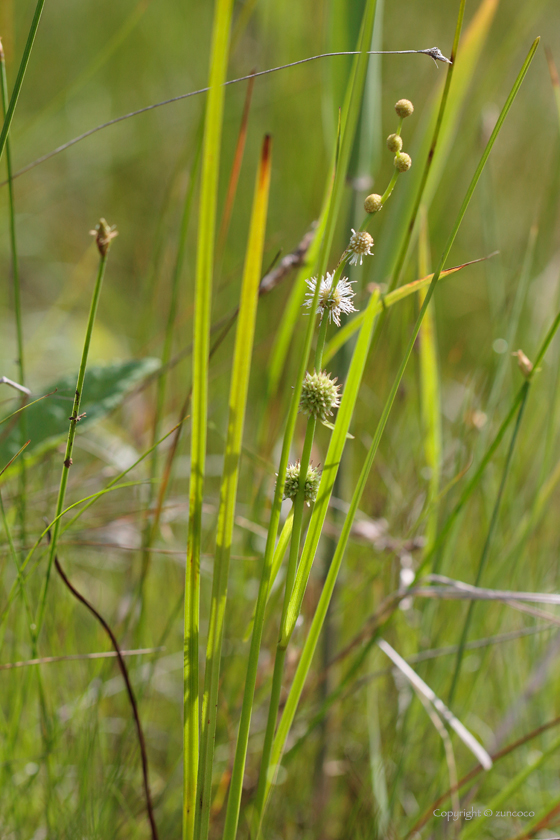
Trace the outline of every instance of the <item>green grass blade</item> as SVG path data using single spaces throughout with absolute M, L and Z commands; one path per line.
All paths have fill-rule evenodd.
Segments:
M 522 830 L 513 837 L 507 840 L 527 840 L 537 834 L 537 832 L 547 828 L 552 823 L 553 825 L 557 824 L 558 816 L 558 812 L 560 809 L 560 797 L 556 796 L 551 802 L 547 803 L 546 810 L 540 813 L 533 819 L 529 823 L 524 826 Z
M 483 474 L 498 448 L 509 426 L 516 416 L 520 405 L 524 399 L 533 377 L 548 348 L 560 326 L 560 311 L 556 316 L 543 341 L 537 353 L 533 371 L 518 391 L 506 416 L 502 422 L 492 442 L 486 451 L 474 474 L 463 491 L 458 501 L 442 526 L 432 547 L 425 555 L 417 571 L 417 577 L 422 573 L 429 561 L 443 544 L 458 516 L 474 490 L 478 485 Z
M 229 415 L 217 528 L 211 605 L 206 658 L 206 666 L 202 713 L 201 751 L 195 836 L 205 839 L 208 835 L 212 786 L 212 775 L 217 712 L 217 703 L 229 568 L 242 441 L 250 372 L 266 224 L 271 164 L 271 144 L 268 135 L 264 142 L 256 186 L 241 294 L 232 370 L 229 403 Z
M 270 585 L 270 575 L 279 522 L 285 476 L 296 423 L 303 380 L 312 345 L 315 318 L 310 315 L 294 388 L 292 394 L 284 436 L 274 497 L 271 510 L 254 623 L 249 655 L 241 715 L 229 793 L 224 831 L 224 840 L 234 840 L 237 832 L 241 802 L 242 789 L 258 664 L 266 607 Z M 340 206 L 346 173 L 361 104 L 367 66 L 366 51 L 370 42 L 375 13 L 375 0 L 368 0 L 364 14 L 360 39 L 361 52 L 354 61 L 354 83 L 346 102 L 342 121 L 343 131 L 340 154 L 337 158 L 337 166 L 327 219 L 326 230 L 318 261 L 319 275 L 327 263 L 334 227 Z M 316 298 L 311 307 L 311 312 L 315 311 L 319 288 L 317 283 Z
M 23 337 L 21 304 L 20 291 L 18 255 L 16 235 L 15 216 L 15 204 L 12 177 L 12 164 L 10 142 L 6 137 L 6 163 L 8 179 L 8 199 L 9 209 L 10 243 L 12 262 L 14 301 L 18 359 L 17 357 L 19 384 L 25 385 L 24 344 Z M 0 67 L 1 81 L 0 79 L 3 113 L 5 119 L 9 100 L 5 57 L 1 42 L 0 43 Z M 22 425 L 22 435 L 24 433 Z
M 8 181 L 8 195 L 10 246 L 12 263 L 12 276 L 14 299 L 14 311 L 16 331 L 18 377 L 20 385 L 25 386 L 25 373 L 24 350 L 19 265 L 16 230 L 15 200 L 12 177 L 13 173 L 10 141 L 8 136 L 6 140 L 6 165 Z M 25 457 L 21 463 L 19 478 L 19 510 L 21 543 L 26 544 L 26 512 L 27 482 Z M 3 47 L 0 40 L 0 81 L 3 117 L 6 117 L 9 99 L 5 57 Z M 24 411 L 19 419 L 20 444 L 24 443 L 27 437 L 26 430 L 26 416 Z
M 352 337 L 361 327 L 365 314 L 365 310 L 359 313 L 336 332 L 326 346 L 323 356 L 323 363 L 327 364 Z M 377 309 L 379 313 L 411 295 L 428 287 L 433 279 L 433 273 L 415 281 L 401 286 L 378 300 Z M 441 272 L 440 281 L 447 278 L 463 268 L 481 261 L 473 260 Z
M 11 465 L 30 443 L 30 441 L 26 441 L 28 442 L 24 443 L 17 453 L 11 458 L 5 466 L 0 469 L 0 477 L 4 474 Z
M 549 759 L 557 752 L 560 747 L 560 737 L 556 737 L 551 743 L 542 753 L 542 754 L 514 776 L 507 784 L 503 785 L 499 793 L 488 803 L 484 813 L 463 830 L 461 836 L 461 840 L 467 840 L 471 837 L 476 836 L 481 836 L 481 828 L 493 813 L 500 809 L 503 804 L 509 805 L 513 801 L 513 795 L 525 781 Z
M 226 78 L 233 0 L 216 0 L 212 36 L 209 77 L 209 90 L 206 107 L 202 160 L 202 172 L 197 246 L 192 394 L 191 469 L 185 587 L 184 643 L 183 790 L 183 840 L 190 840 L 194 837 L 199 747 L 199 630 L 200 562 L 207 426 L 208 368 L 215 232 L 216 228 L 218 180 L 225 90 L 223 86 Z
M 516 421 L 507 454 L 500 483 L 493 508 L 486 538 L 480 558 L 474 583 L 475 587 L 479 585 L 483 573 L 488 559 L 489 552 L 497 522 L 507 478 L 509 473 L 515 447 L 529 391 L 527 387 L 518 410 Z M 461 635 L 447 704 L 452 705 L 460 673 L 465 646 L 473 613 L 475 601 L 470 601 Z
M 26 72 L 40 21 L 45 2 L 45 0 L 37 0 L 36 6 L 21 60 L 4 121 L 0 134 L 0 160 L 4 151 L 6 144 Z
M 276 546 L 271 567 L 269 585 L 268 599 L 270 599 L 272 588 L 280 570 L 291 536 L 293 523 L 293 506 L 286 519 Z M 244 634 L 243 639 L 245 642 L 249 639 L 253 631 L 256 610 L 254 610 L 249 624 Z M 560 468 L 559 470 L 559 481 L 560 479 Z
M 442 450 L 441 400 L 438 361 L 436 326 L 433 300 L 426 312 L 419 333 L 421 409 L 426 465 L 430 472 L 426 502 L 427 514 L 425 551 L 429 550 L 436 537 L 438 521 L 438 500 L 440 489 L 440 474 Z M 419 266 L 420 274 L 426 274 L 429 269 L 429 247 L 426 215 L 423 214 L 419 242 Z M 419 299 L 423 303 L 424 293 L 420 291 Z
M 471 181 L 436 271 L 429 287 L 391 391 L 385 405 L 353 495 L 332 562 L 302 654 L 278 729 L 273 748 L 271 763 L 276 765 L 280 762 L 286 738 L 292 723 L 332 595 L 357 509 L 369 475 L 386 422 L 432 295 L 491 150 L 532 61 L 540 39 L 536 39 L 532 45 L 500 114 L 498 120 Z M 299 613 L 320 533 L 313 533 L 311 522 L 294 589 L 294 595 L 290 619 L 293 627 Z M 541 358 L 545 348 L 552 339 L 548 337 L 539 354 Z M 329 463 L 327 455 L 325 472 Z M 320 487 L 318 501 L 322 491 Z

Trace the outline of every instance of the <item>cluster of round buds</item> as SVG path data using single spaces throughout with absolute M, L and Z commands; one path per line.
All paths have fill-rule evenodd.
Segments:
M 341 386 L 336 384 L 337 378 L 331 379 L 327 372 L 316 372 L 312 373 L 306 372 L 303 383 L 299 407 L 300 411 L 320 421 L 325 421 L 340 404 L 340 398 L 339 391 Z
M 352 255 L 350 259 L 350 264 L 355 265 L 359 262 L 361 266 L 364 258 L 362 257 L 373 254 L 371 250 L 374 244 L 373 237 L 366 231 L 356 231 L 352 228 L 352 234 L 347 251 Z
M 346 278 L 340 278 L 337 284 L 333 287 L 335 273 L 327 273 L 325 277 L 321 278 L 316 311 L 322 318 L 325 312 L 328 312 L 328 319 L 340 327 L 340 317 L 341 313 L 348 314 L 356 310 L 352 303 L 352 299 L 355 294 L 351 288 L 352 283 Z M 308 291 L 303 305 L 310 308 L 313 302 L 317 285 L 317 278 L 311 278 L 306 281 Z
M 391 134 L 387 139 L 387 146 L 390 151 L 395 154 L 394 165 L 398 172 L 404 172 L 411 168 L 412 162 L 410 155 L 402 151 L 403 143 L 400 134 Z M 395 106 L 395 110 L 398 116 L 403 119 L 411 115 L 414 110 L 412 103 L 406 99 L 400 99 Z
M 364 208 L 367 213 L 373 213 L 377 212 L 382 209 L 383 203 L 382 196 L 377 194 L 371 194 L 366 197 L 364 204 Z
M 295 501 L 299 490 L 300 468 L 300 462 L 299 461 L 288 466 L 286 473 L 283 498 Z M 316 500 L 321 475 L 320 471 L 311 465 L 308 466 L 304 489 L 304 500 L 308 506 Z

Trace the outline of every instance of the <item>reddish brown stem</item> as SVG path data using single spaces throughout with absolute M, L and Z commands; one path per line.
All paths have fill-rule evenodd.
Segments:
M 110 639 L 116 654 L 131 706 L 136 727 L 141 756 L 144 789 L 148 819 L 150 824 L 152 840 L 158 840 L 158 834 L 153 809 L 149 784 L 147 752 L 136 700 L 130 680 L 125 662 L 115 635 L 105 620 L 90 602 L 72 585 L 61 566 L 58 558 L 55 554 L 54 562 L 58 573 L 67 587 L 78 600 L 85 605 L 103 627 Z

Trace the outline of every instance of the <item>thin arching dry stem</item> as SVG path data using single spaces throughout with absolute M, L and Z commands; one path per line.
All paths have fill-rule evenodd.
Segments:
M 128 113 L 113 119 L 85 132 L 37 159 L 14 173 L 13 178 L 19 177 L 44 162 L 57 155 L 99 131 L 135 116 L 145 113 L 160 107 L 208 92 L 210 87 L 205 87 L 194 91 L 173 97 Z M 267 75 L 275 72 L 311 62 L 323 58 L 358 55 L 357 51 L 340 51 L 338 52 L 324 53 L 272 68 L 256 72 L 224 82 L 224 86 L 230 85 Z M 383 55 L 424 54 L 436 60 L 451 63 L 451 61 L 443 56 L 437 47 L 424 50 L 382 51 L 368 51 L 367 55 L 385 54 Z M 6 185 L 6 181 L 0 183 L 0 187 Z
M 144 791 L 146 803 L 146 808 L 150 825 L 152 840 L 158 840 L 158 833 L 154 815 L 149 782 L 148 764 L 146 747 L 142 728 L 135 696 L 129 677 L 124 657 L 114 633 L 106 621 L 91 603 L 72 585 L 61 566 L 57 555 L 55 553 L 54 560 L 56 570 L 67 587 L 76 598 L 88 608 L 107 633 L 113 646 L 126 687 L 127 694 L 132 708 L 141 755 Z

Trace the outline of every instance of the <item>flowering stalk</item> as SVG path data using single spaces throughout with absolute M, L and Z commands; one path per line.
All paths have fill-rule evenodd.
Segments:
M 307 361 L 310 355 L 314 331 L 314 320 L 310 317 L 307 329 L 296 382 L 292 396 L 285 430 L 275 491 L 270 516 L 268 532 L 251 641 L 242 707 L 223 836 L 224 840 L 235 840 L 240 810 L 242 790 L 259 656 L 275 545 L 279 522 L 284 483 L 289 453 L 295 430 L 299 403 Z M 353 66 L 351 80 L 343 110 L 341 123 L 342 127 L 340 147 L 332 191 L 330 196 L 323 240 L 317 263 L 320 275 L 325 271 L 333 235 L 344 189 L 347 170 L 361 106 L 368 60 L 367 50 L 371 40 L 377 0 L 367 0 L 363 16 L 359 42 L 360 52 Z M 316 308 L 319 297 L 319 283 L 313 296 L 312 311 Z
M 70 422 L 59 488 L 55 517 L 59 517 L 63 510 L 70 467 L 73 463 L 72 458 L 74 442 L 78 423 L 84 415 L 80 413 L 80 408 L 86 369 L 93 330 L 111 241 L 117 236 L 117 231 L 102 218 L 95 230 L 90 232 L 96 236 L 96 241 L 100 257 L 98 272 L 91 303 L 72 411 L 69 418 Z M 56 553 L 61 519 L 57 518 L 52 531 L 48 563 L 35 624 L 38 638 L 44 617 L 46 598 L 52 567 Z
M 330 401 L 326 408 L 328 415 L 338 404 L 337 387 L 326 389 L 325 376 L 321 381 L 320 374 L 327 329 L 331 320 L 340 327 L 340 314 L 356 311 L 352 303 L 353 293 L 347 280 L 341 276 L 347 260 L 356 260 L 370 254 L 373 240 L 370 235 L 353 232 L 349 245 L 342 254 L 334 272 L 319 280 L 315 278 L 308 281 L 309 293 L 304 305 L 313 308 L 321 316 L 315 356 L 315 374 L 305 379 L 307 393 L 304 407 L 310 415 L 308 421 L 299 471 L 299 487 L 293 506 L 294 515 L 279 635 L 276 652 L 269 707 L 255 806 L 254 829 L 258 837 L 261 830 L 269 779 L 270 759 L 280 702 L 284 665 L 288 646 L 295 624 L 287 635 L 284 631 L 288 621 L 288 611 L 291 603 L 301 543 L 306 486 L 312 446 L 318 419 L 324 419 L 325 408 L 321 402 L 330 391 Z M 310 383 L 315 385 L 315 400 L 310 400 Z
M 282 756 L 286 739 L 293 719 L 332 595 L 355 515 L 401 380 L 415 343 L 423 318 L 472 196 L 493 145 L 530 65 L 539 42 L 537 37 L 531 48 L 503 108 L 467 191 L 444 251 L 430 285 L 407 346 L 405 353 L 379 421 L 350 504 L 327 578 L 283 713 L 274 742 L 271 757 L 272 766 L 278 765 Z M 299 613 L 313 558 L 318 542 L 321 522 L 311 522 L 294 589 L 294 603 L 290 605 L 289 614 L 290 625 L 286 630 L 286 635 L 290 632 Z M 334 460 L 328 454 L 319 493 L 319 500 L 314 511 L 324 520 L 331 487 L 327 487 L 329 466 Z M 347 384 L 337 420 L 337 427 L 342 419 L 343 411 L 350 391 Z M 372 321 L 367 331 L 369 335 L 364 345 L 369 349 L 373 327 Z M 366 321 L 364 321 L 358 342 L 366 335 Z M 560 314 L 551 329 L 556 329 L 560 320 Z M 271 783 L 269 779 L 265 799 L 269 794 Z M 368 311 L 373 312 L 370 300 Z

